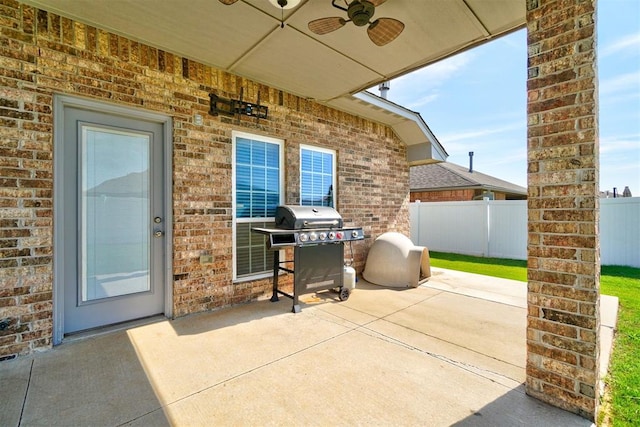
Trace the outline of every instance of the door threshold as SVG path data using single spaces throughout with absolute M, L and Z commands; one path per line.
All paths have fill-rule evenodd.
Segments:
M 120 331 L 134 328 L 167 320 L 169 319 L 162 314 L 158 314 L 142 318 L 94 328 L 84 330 L 65 334 L 61 344 L 79 341 Z

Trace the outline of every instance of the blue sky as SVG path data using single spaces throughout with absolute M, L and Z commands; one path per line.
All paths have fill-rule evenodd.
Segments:
M 449 154 L 448 162 L 468 166 L 468 152 L 474 151 L 474 169 L 522 186 L 526 186 L 526 65 L 527 61 L 526 30 L 521 30 L 392 81 L 388 99 L 420 114 Z M 640 0 L 598 0 L 598 50 L 600 165 L 600 189 L 612 191 L 615 186 L 621 194 L 625 186 L 629 186 L 633 196 L 640 196 Z

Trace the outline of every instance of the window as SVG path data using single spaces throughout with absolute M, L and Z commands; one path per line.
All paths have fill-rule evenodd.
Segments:
M 264 277 L 273 269 L 273 252 L 266 249 L 264 236 L 251 232 L 251 227 L 273 227 L 276 207 L 282 203 L 283 193 L 283 141 L 265 137 L 233 132 L 233 165 L 234 251 L 234 279 Z
M 335 151 L 309 146 L 301 146 L 300 152 L 301 186 L 300 195 L 301 205 L 324 206 L 335 207 Z

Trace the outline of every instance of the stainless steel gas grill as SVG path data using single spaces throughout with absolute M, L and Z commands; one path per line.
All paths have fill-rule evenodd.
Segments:
M 364 239 L 362 227 L 343 227 L 343 220 L 339 213 L 331 207 L 285 205 L 277 207 L 275 218 L 276 228 L 253 228 L 252 231 L 267 236 L 266 246 L 274 252 L 273 294 L 270 301 L 279 301 L 278 293 L 293 300 L 293 313 L 300 312 L 299 295 L 320 290 L 335 289 L 339 290 L 339 298 L 343 301 L 349 298 L 350 290 L 344 286 L 344 242 Z M 278 289 L 278 277 L 281 270 L 294 275 L 294 294 L 290 295 Z M 289 261 L 280 261 L 280 249 L 293 247 L 294 259 Z M 289 263 L 293 263 L 293 268 L 284 267 Z

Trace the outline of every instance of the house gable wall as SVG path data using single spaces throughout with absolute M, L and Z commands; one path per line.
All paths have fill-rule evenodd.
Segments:
M 0 333 L 0 360 L 51 347 L 53 324 L 53 95 L 62 94 L 89 98 L 163 114 L 172 117 L 173 207 L 173 312 L 175 317 L 253 300 L 271 289 L 271 280 L 232 283 L 232 199 L 231 132 L 235 130 L 285 139 L 286 204 L 299 203 L 299 144 L 328 148 L 337 151 L 338 209 L 348 225 L 362 226 L 371 239 L 353 243 L 356 270 L 361 270 L 372 239 L 388 230 L 409 233 L 408 209 L 409 193 L 406 148 L 389 127 L 359 118 L 122 37 L 12 0 L 0 0 L 2 15 L 0 27 L 0 193 L 0 319 L 8 324 Z M 269 119 L 257 121 L 251 117 L 208 116 L 209 96 L 213 92 L 219 96 L 256 102 L 259 94 L 261 103 L 269 108 Z M 213 264 L 200 265 L 199 256 L 207 250 L 214 258 Z M 194 124 L 195 113 L 204 117 L 203 125 Z
M 456 190 L 421 191 L 410 191 L 410 201 L 414 202 L 418 200 L 422 202 L 434 202 L 457 201 L 472 201 L 475 197 L 482 196 L 485 190 L 463 189 Z M 494 200 L 507 200 L 506 193 L 494 191 Z
M 454 201 L 471 201 L 475 195 L 475 190 L 471 189 L 461 189 L 457 190 L 424 191 L 412 191 L 410 194 L 410 199 L 412 203 L 418 200 L 422 202 L 431 202 Z

